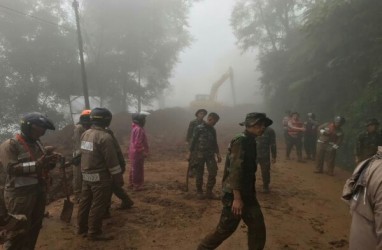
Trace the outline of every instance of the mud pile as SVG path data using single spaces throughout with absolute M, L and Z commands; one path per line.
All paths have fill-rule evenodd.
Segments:
M 150 153 L 148 161 L 171 160 L 181 160 L 185 159 L 187 148 L 185 140 L 187 129 L 190 121 L 194 119 L 194 110 L 179 108 L 170 108 L 160 110 L 152 111 L 146 120 L 146 124 L 145 128 L 148 138 Z M 251 105 L 235 107 L 221 107 L 212 111 L 218 113 L 221 117 L 219 122 L 216 126 L 219 145 L 221 153 L 225 154 L 228 145 L 232 137 L 244 129 L 237 124 L 244 119 L 246 113 L 253 111 Z M 70 125 L 60 130 L 49 134 L 42 138 L 45 145 L 51 145 L 56 147 L 58 152 L 62 153 L 67 159 L 71 158 L 73 143 L 72 138 L 74 125 Z M 127 113 L 119 113 L 114 115 L 110 128 L 111 128 L 120 144 L 128 164 L 129 165 L 127 152 L 129 143 L 131 127 L 131 114 Z M 63 196 L 61 175 L 57 169 L 52 172 L 54 181 L 50 191 L 50 200 L 54 200 Z M 71 167 L 67 169 L 67 173 L 70 184 L 72 177 Z

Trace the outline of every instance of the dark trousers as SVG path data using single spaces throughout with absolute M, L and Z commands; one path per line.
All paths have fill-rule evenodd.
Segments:
M 88 235 L 97 235 L 102 233 L 102 221 L 105 213 L 110 203 L 110 199 L 112 192 L 112 183 L 111 179 L 106 181 L 102 181 L 94 182 L 83 181 L 81 197 L 79 206 L 78 211 L 78 231 L 82 233 L 88 232 Z
M 299 137 L 291 137 L 290 135 L 290 139 L 289 137 L 287 147 L 286 154 L 287 158 L 289 158 L 291 151 L 294 145 L 296 148 L 297 156 L 300 161 L 302 158 L 302 137 L 298 136 Z
M 195 161 L 195 175 L 196 187 L 198 192 L 202 192 L 203 180 L 204 170 L 204 166 L 206 163 L 208 174 L 207 187 L 207 191 L 212 191 L 212 190 L 216 183 L 217 169 L 217 163 L 214 155 L 210 156 L 209 156 L 201 158 L 196 158 Z
M 46 193 L 43 187 L 38 184 L 35 185 L 29 186 L 15 189 L 11 191 L 5 191 L 4 196 L 7 206 L 9 213 L 14 214 L 22 214 L 26 215 L 27 219 L 27 225 L 26 232 L 17 236 L 9 241 L 5 242 L 4 249 L 9 250 L 34 250 L 40 230 L 42 226 L 42 222 L 44 217 L 46 200 Z
M 197 249 L 200 250 L 208 250 L 217 248 L 221 243 L 233 234 L 237 228 L 241 220 L 242 219 L 248 228 L 247 237 L 249 250 L 260 250 L 264 249 L 265 244 L 266 240 L 266 230 L 263 215 L 257 200 L 251 205 L 244 205 L 243 211 L 241 216 L 235 216 L 231 210 L 231 206 L 225 206 L 223 207 L 219 223 L 215 231 L 209 234 L 202 240 Z
M 308 135 L 307 134 L 304 138 L 304 146 L 306 155 L 308 158 L 315 159 L 316 155 L 316 154 L 317 136 Z
M 270 158 L 261 158 L 257 159 L 259 166 L 260 164 L 262 178 L 263 184 L 264 187 L 268 187 L 270 183 L 270 173 L 271 163 Z

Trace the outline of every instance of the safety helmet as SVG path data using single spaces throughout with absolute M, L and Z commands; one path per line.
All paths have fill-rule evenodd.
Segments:
M 372 119 L 368 119 L 365 124 L 366 126 L 373 125 L 379 125 L 379 123 L 377 119 L 375 118 L 370 118 Z
M 207 115 L 207 110 L 205 109 L 199 109 L 195 112 L 195 116 L 198 116 L 199 113 L 204 113 L 204 115 Z
M 97 107 L 97 108 L 92 109 L 90 115 L 90 120 L 91 124 L 92 124 L 103 127 L 107 127 L 110 125 L 112 118 L 112 114 L 108 109 L 104 108 Z
M 346 121 L 344 117 L 340 116 L 335 116 L 334 120 L 333 120 L 335 125 L 339 125 L 340 126 L 344 125 Z
M 308 118 L 315 119 L 315 114 L 311 112 L 310 112 L 307 114 Z
M 136 113 L 132 114 L 132 120 L 133 122 L 142 126 L 144 126 L 146 120 L 146 116 L 148 115 L 141 113 Z
M 20 123 L 20 129 L 23 134 L 29 137 L 32 126 L 33 125 L 43 128 L 51 130 L 55 130 L 55 127 L 53 123 L 47 116 L 42 114 L 38 112 L 32 112 L 26 114 L 22 116 Z
M 83 110 L 80 116 L 79 120 L 79 124 L 86 125 L 90 125 L 90 116 L 91 110 L 87 109 L 88 110 Z

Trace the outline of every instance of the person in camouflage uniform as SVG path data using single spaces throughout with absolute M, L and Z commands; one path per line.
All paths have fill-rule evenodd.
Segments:
M 277 154 L 276 143 L 276 136 L 275 131 L 271 127 L 267 127 L 264 133 L 260 136 L 256 137 L 257 147 L 257 161 L 261 168 L 262 179 L 263 183 L 263 189 L 264 193 L 269 193 L 270 175 L 271 161 L 273 165 L 276 161 Z
M 315 160 L 316 155 L 317 135 L 318 122 L 317 121 L 314 113 L 308 113 L 307 116 L 308 116 L 308 120 L 304 123 L 305 130 L 304 135 L 304 147 L 306 155 L 307 160 Z
M 23 116 L 21 120 L 21 133 L 12 138 L 2 143 L 0 147 L 0 159 L 6 175 L 4 198 L 9 214 L 16 215 L 24 215 L 26 218 L 26 226 L 22 233 L 16 235 L 4 243 L 4 249 L 34 249 L 43 221 L 45 210 L 47 190 L 50 181 L 49 176 L 49 171 L 53 169 L 58 161 L 62 158 L 60 155 L 44 147 L 40 141 L 40 137 L 44 135 L 47 129 L 54 130 L 55 128 L 52 122 L 43 114 L 36 112 L 32 112 Z
M 203 109 L 198 109 L 195 114 L 196 119 L 192 120 L 189 124 L 187 131 L 186 140 L 187 145 L 189 146 L 191 142 L 193 135 L 194 129 L 199 125 L 200 125 L 205 122 L 204 119 L 204 118 L 207 114 L 207 110 Z M 188 170 L 189 170 L 188 174 L 190 178 L 194 177 L 194 165 L 193 167 L 192 162 L 189 161 L 189 165 Z
M 359 163 L 362 161 L 367 159 L 374 155 L 378 150 L 378 146 L 380 142 L 381 138 L 381 135 L 378 130 L 379 123 L 377 119 L 373 118 L 367 121 L 365 125 L 366 125 L 366 131 L 360 133 L 358 136 L 356 144 L 356 162 Z
M 212 112 L 208 116 L 206 122 L 199 125 L 195 128 L 192 140 L 190 144 L 190 151 L 188 157 L 191 165 L 195 166 L 196 178 L 196 184 L 197 194 L 200 199 L 204 198 L 203 191 L 203 183 L 204 165 L 207 164 L 208 176 L 206 198 L 212 199 L 216 198 L 212 191 L 214 186 L 216 182 L 217 168 L 217 162 L 219 163 L 221 162 L 221 157 L 219 153 L 219 149 L 217 141 L 216 131 L 214 127 L 220 118 L 217 114 Z M 217 161 L 216 161 L 215 155 L 217 157 Z
M 112 189 L 112 193 L 116 196 L 122 201 L 120 207 L 119 205 L 119 209 L 127 209 L 131 208 L 134 204 L 134 203 L 123 188 L 123 187 L 114 184 L 113 182 Z M 117 153 L 118 160 L 122 170 L 123 175 L 126 169 L 126 162 L 122 153 L 122 151 L 118 142 L 114 135 L 113 131 L 108 128 L 105 130 L 112 136 L 113 140 Z M 109 218 L 110 216 L 110 204 L 105 214 L 105 218 Z
M 327 174 L 332 176 L 335 164 L 336 153 L 342 142 L 344 137 L 344 133 L 343 132 L 342 127 L 345 123 L 345 118 L 340 116 L 336 116 L 332 122 L 322 124 L 318 128 L 319 133 L 319 137 L 317 141 L 317 149 L 316 170 L 313 172 L 319 174 L 323 173 L 323 169 L 325 160 L 326 160 L 328 169 Z
M 269 126 L 273 123 L 264 113 L 249 113 L 240 125 L 245 126 L 245 131 L 234 138 L 229 145 L 228 152 L 226 159 L 223 180 L 223 196 L 222 200 L 223 206 L 219 223 L 215 231 L 209 234 L 202 240 L 197 249 L 204 250 L 215 249 L 225 240 L 233 234 L 242 219 L 248 228 L 247 235 L 248 245 L 248 249 L 253 250 L 259 250 L 264 249 L 266 238 L 266 230 L 263 215 L 259 204 L 256 197 L 255 185 L 257 165 L 256 152 L 256 136 L 261 136 L 264 132 L 265 128 Z

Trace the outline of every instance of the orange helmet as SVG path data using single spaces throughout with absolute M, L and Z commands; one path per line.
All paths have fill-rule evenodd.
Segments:
M 90 126 L 90 114 L 91 110 L 83 110 L 80 116 L 79 123 L 80 124 L 84 125 L 85 126 Z
M 90 116 L 91 110 L 83 110 L 81 114 L 81 116 Z

